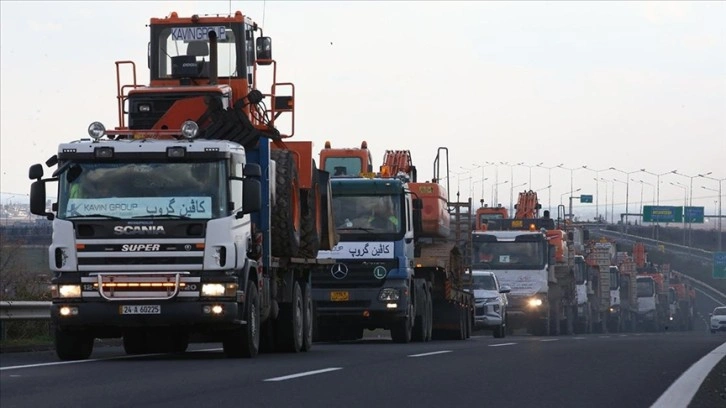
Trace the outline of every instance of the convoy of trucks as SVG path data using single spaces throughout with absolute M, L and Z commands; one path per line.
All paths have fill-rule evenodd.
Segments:
M 88 126 L 88 138 L 61 144 L 45 166 L 56 168 L 47 179 L 40 163 L 29 168 L 31 213 L 53 220 L 53 233 L 48 265 L 53 272 L 51 317 L 57 356 L 64 361 L 89 358 L 96 338 L 121 337 L 127 354 L 186 351 L 191 338 L 220 341 L 228 357 L 254 357 L 261 351 L 308 351 L 315 340 L 360 340 L 365 329 L 388 329 L 394 342 L 469 338 L 475 324 L 493 329 L 496 338 L 519 327 L 538 335 L 632 329 L 649 324 L 655 331 L 669 321 L 683 329 L 692 329 L 694 292 L 685 282 L 646 262 L 643 246 L 635 246 L 632 257 L 616 254 L 614 243 L 589 241 L 587 233 L 565 221 L 564 206 L 559 206 L 557 222 L 541 210 L 536 191 L 521 192 L 513 217 L 500 205 L 473 209 L 471 199 L 462 202 L 449 199 L 449 149 L 438 148 L 431 181 L 419 182 L 409 150 L 387 150 L 377 172 L 366 142 L 358 148 L 334 148 L 327 141 L 316 165 L 311 141 L 289 141 L 294 134 L 295 86 L 278 81 L 270 40 L 254 22 L 240 12 L 227 16 L 179 16 L 173 12 L 168 17 L 150 19 L 149 86 L 136 83 L 136 65 L 130 61 L 116 61 L 119 125 L 111 131 L 97 121 Z M 489 277 L 496 281 L 495 295 L 476 300 L 476 278 Z M 57 201 L 47 208 L 46 184 L 57 183 Z M 265 68 L 273 79 L 268 94 L 260 91 Z M 130 69 L 134 82 L 121 86 L 122 69 Z M 287 113 L 289 124 L 279 121 Z

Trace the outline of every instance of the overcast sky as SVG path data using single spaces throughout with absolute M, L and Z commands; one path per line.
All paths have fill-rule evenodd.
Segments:
M 265 34 L 271 36 L 280 80 L 296 83 L 296 140 L 313 140 L 317 152 L 327 140 L 340 147 L 354 147 L 366 139 L 378 166 L 386 149 L 410 149 L 421 178 L 430 178 L 437 147 L 449 148 L 452 171 L 464 171 L 463 176 L 452 175 L 453 189 L 490 203 L 496 166 L 480 167 L 490 161 L 573 168 L 639 170 L 662 173 L 676 169 L 687 176 L 710 172 L 715 178 L 726 179 L 726 2 L 380 2 L 224 1 L 42 2 L 0 1 L 1 52 L 0 191 L 25 195 L 29 189 L 28 166 L 54 155 L 59 143 L 85 137 L 88 124 L 99 119 L 109 128 L 117 126 L 115 60 L 136 60 L 140 82 L 147 83 L 146 57 L 149 17 L 164 17 L 170 12 L 208 14 L 240 10 L 264 27 Z M 530 187 L 528 167 L 498 165 L 499 202 L 508 206 L 511 190 L 539 189 L 542 203 L 556 205 L 570 188 L 570 170 L 533 168 Z M 573 189 L 582 189 L 578 194 L 595 194 L 601 214 L 605 201 L 624 205 L 626 176 L 618 172 L 579 170 L 573 172 Z M 681 205 L 692 179 L 672 174 L 661 177 L 660 205 Z M 631 174 L 629 206 L 640 209 L 640 187 L 644 187 L 644 204 L 652 204 L 657 177 L 646 173 Z M 718 189 L 718 183 L 698 177 L 693 180 L 693 204 L 706 206 L 706 213 L 713 213 L 718 193 L 701 188 Z M 548 176 L 552 178 L 551 201 L 548 197 Z M 620 181 L 595 183 L 594 177 Z

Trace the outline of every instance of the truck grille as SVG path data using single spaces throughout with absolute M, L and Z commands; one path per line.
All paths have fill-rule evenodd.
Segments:
M 175 239 L 126 239 L 121 240 L 117 239 L 90 239 L 78 240 L 76 245 L 79 271 L 96 272 L 100 270 L 111 271 L 128 271 L 129 266 L 146 266 L 145 270 L 202 270 L 204 259 L 204 240 L 191 238 Z
M 176 273 L 146 273 L 124 274 L 104 273 L 94 274 L 82 278 L 83 290 L 82 297 L 87 298 L 103 298 L 110 300 L 170 299 L 176 297 L 199 297 L 200 278 L 188 276 L 188 272 L 178 272 Z
M 313 285 L 317 288 L 375 288 L 382 287 L 388 272 L 392 269 L 397 267 L 396 261 L 386 262 L 357 262 L 355 263 L 343 261 L 332 265 L 324 265 L 317 269 L 313 277 Z

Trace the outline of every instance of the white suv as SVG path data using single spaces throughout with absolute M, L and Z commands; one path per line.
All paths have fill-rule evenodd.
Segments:
M 507 286 L 500 286 L 496 276 L 493 272 L 487 271 L 472 271 L 472 287 L 475 299 L 475 329 L 492 329 L 494 338 L 503 338 L 506 334 L 506 311 L 508 303 L 507 294 L 512 290 Z
M 716 307 L 710 315 L 710 329 L 711 333 L 715 333 L 717 331 L 726 331 L 726 305 L 721 307 Z

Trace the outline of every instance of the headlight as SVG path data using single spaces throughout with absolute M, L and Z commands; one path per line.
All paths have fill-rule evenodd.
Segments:
M 543 301 L 541 299 L 537 298 L 533 298 L 528 301 L 528 305 L 531 307 L 538 307 L 542 305 L 543 303 Z
M 486 303 L 490 303 L 498 301 L 500 299 L 497 297 L 491 297 L 489 298 L 485 298 L 484 301 Z
M 206 283 L 202 285 L 202 295 L 211 297 L 216 296 L 234 296 L 236 293 L 239 284 L 233 283 Z
M 187 139 L 193 139 L 197 134 L 199 130 L 199 127 L 197 123 L 193 121 L 187 120 L 182 124 L 181 131 L 183 137 Z
M 98 122 L 94 122 L 89 125 L 88 129 L 88 133 L 90 137 L 94 140 L 98 140 L 104 136 L 106 130 L 104 125 L 102 123 Z
M 379 293 L 378 299 L 381 301 L 395 301 L 399 300 L 400 296 L 398 289 L 392 288 L 383 288 Z
M 77 298 L 81 297 L 81 285 L 52 285 L 51 288 L 53 297 L 60 298 Z

